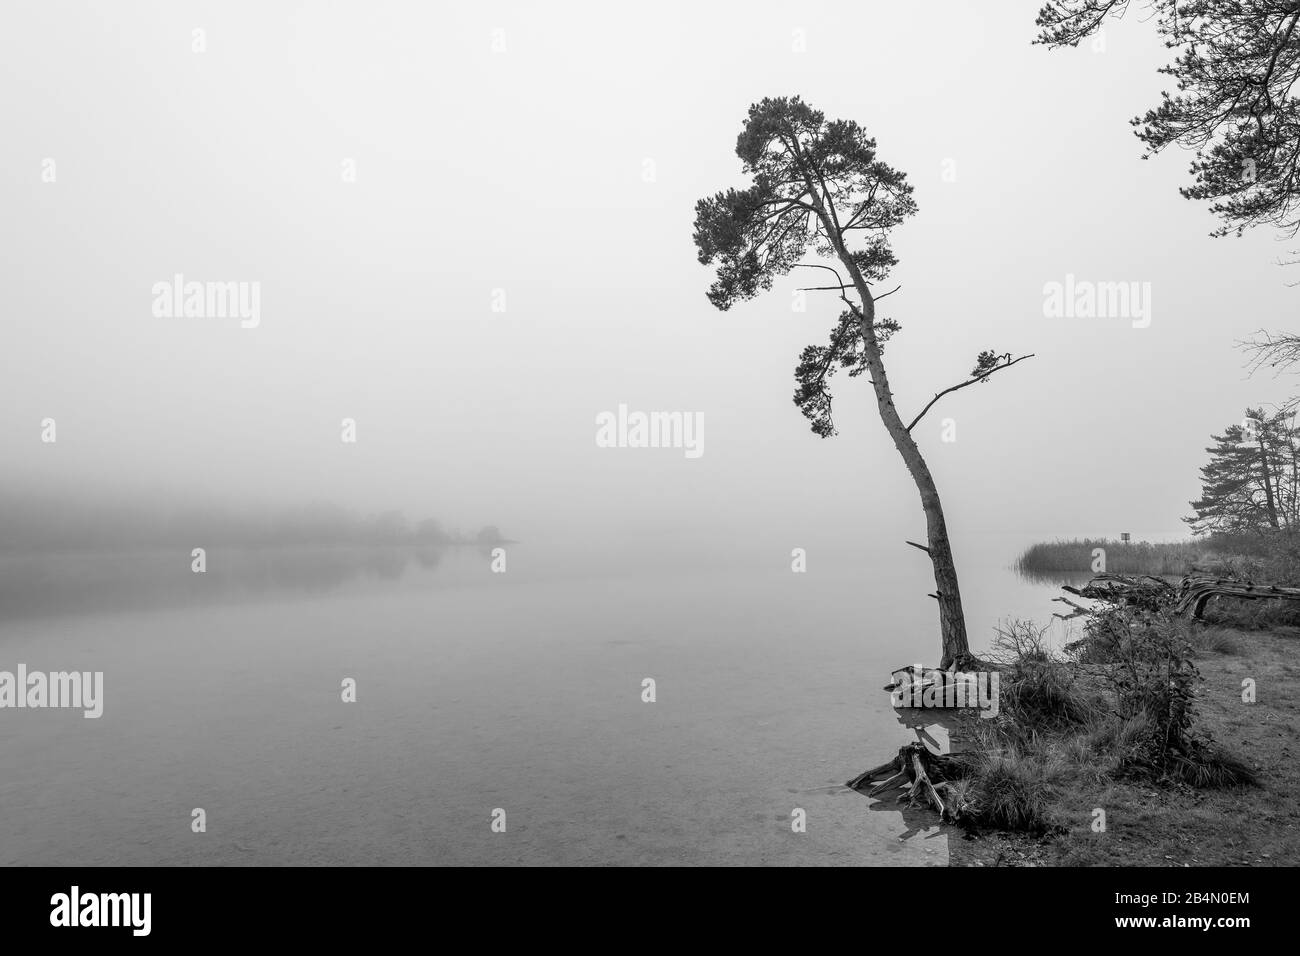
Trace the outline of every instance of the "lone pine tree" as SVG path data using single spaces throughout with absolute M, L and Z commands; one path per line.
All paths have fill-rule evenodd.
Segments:
M 941 391 L 908 423 L 896 409 L 882 357 L 883 344 L 900 328 L 894 320 L 877 318 L 876 302 L 891 292 L 873 296 L 872 285 L 883 281 L 897 261 L 890 248 L 890 232 L 918 210 L 905 176 L 877 158 L 876 143 L 854 121 L 830 120 L 797 97 L 767 98 L 751 107 L 735 149 L 753 183 L 747 188 L 722 191 L 697 202 L 694 238 L 702 265 L 716 265 L 716 278 L 707 296 L 721 311 L 771 288 L 774 278 L 800 266 L 825 270 L 835 276 L 835 284 L 814 288 L 836 292 L 845 305 L 831 331 L 828 345 L 806 347 L 797 366 L 794 400 L 818 436 L 835 435 L 829 380 L 836 368 L 845 368 L 851 377 L 866 373 L 873 387 L 879 416 L 917 487 L 927 526 L 927 551 L 933 566 L 942 642 L 941 668 L 964 666 L 970 654 L 957 574 L 938 489 L 912 433 L 917 423 L 942 396 L 975 383 L 1026 358 L 989 350 L 981 353 L 967 379 Z M 810 252 L 823 262 L 801 262 Z

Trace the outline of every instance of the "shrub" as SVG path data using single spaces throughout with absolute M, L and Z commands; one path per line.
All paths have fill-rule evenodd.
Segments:
M 1038 628 L 1028 621 L 1014 620 L 997 629 L 990 656 L 1000 669 L 1000 708 L 1007 710 L 1022 727 L 1037 729 L 1055 729 L 1087 723 L 1097 715 L 1101 704 L 1088 696 L 1079 686 L 1076 671 L 1052 651 L 1046 640 L 1047 627 Z

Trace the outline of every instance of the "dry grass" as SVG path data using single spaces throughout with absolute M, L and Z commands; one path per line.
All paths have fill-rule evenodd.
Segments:
M 1188 628 L 1188 639 L 1193 649 L 1201 659 L 1211 654 L 1236 655 L 1243 653 L 1243 634 L 1234 628 L 1210 625 L 1204 627 Z
M 1243 634 L 1226 628 L 1206 628 L 1198 637 L 1203 682 L 1198 695 L 1196 728 L 1217 742 L 1209 760 L 1197 763 L 1195 779 L 1156 784 L 1123 773 L 1124 755 L 1146 734 L 1140 718 L 1125 724 L 1102 720 L 1039 740 L 1035 767 L 1041 775 L 1028 803 L 1038 808 L 1049 829 L 1044 837 L 990 833 L 973 840 L 949 839 L 952 865 L 1239 866 L 1293 864 L 1300 856 L 1300 735 L 1300 628 Z M 1256 786 L 1235 787 L 1233 774 L 1241 768 L 1258 777 Z M 1255 681 L 1257 703 L 1242 702 L 1242 682 Z M 1105 811 L 1105 831 L 1094 831 L 1098 810 Z

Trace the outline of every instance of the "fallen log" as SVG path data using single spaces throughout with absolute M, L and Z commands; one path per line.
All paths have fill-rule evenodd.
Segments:
M 1281 600 L 1300 601 L 1300 588 L 1271 585 L 1257 585 L 1252 582 L 1198 575 L 1188 575 L 1182 579 L 1174 606 L 1175 614 L 1191 613 L 1192 618 L 1200 619 L 1209 601 L 1216 597 L 1224 597 L 1248 600 Z
M 1164 579 L 1148 575 L 1124 575 L 1112 573 L 1102 573 L 1093 577 L 1088 584 L 1080 588 L 1062 584 L 1062 590 L 1074 595 L 1117 605 L 1135 605 L 1155 610 L 1166 605 L 1174 599 L 1176 592 L 1174 586 Z M 1077 610 L 1068 617 L 1079 616 L 1078 605 L 1063 598 L 1058 600 L 1069 604 Z
M 1105 573 L 1094 576 L 1082 589 L 1063 584 L 1062 590 L 1087 597 L 1096 597 L 1104 599 L 1110 596 L 1134 594 L 1144 590 L 1149 590 L 1159 593 L 1168 593 L 1174 591 L 1174 586 L 1168 581 L 1148 576 L 1130 576 L 1112 573 Z
M 1201 618 L 1209 601 L 1216 597 L 1250 600 L 1281 600 L 1300 601 L 1300 588 L 1257 583 L 1193 572 L 1182 578 L 1177 587 L 1163 579 L 1149 575 L 1098 574 L 1084 587 L 1062 586 L 1062 590 L 1077 596 L 1114 605 L 1137 606 L 1151 610 L 1170 609 L 1176 615 L 1189 615 L 1194 619 Z M 1074 609 L 1069 615 L 1054 615 L 1066 620 L 1089 613 L 1089 609 L 1065 597 L 1054 598 Z

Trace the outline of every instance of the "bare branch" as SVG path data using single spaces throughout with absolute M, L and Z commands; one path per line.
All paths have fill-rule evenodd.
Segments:
M 825 287 L 832 289 L 838 288 L 842 295 L 844 289 L 852 288 L 844 283 L 843 278 L 837 270 L 832 267 L 821 264 L 811 263 L 795 263 L 794 268 L 809 268 L 822 269 L 830 272 L 835 275 L 839 284 L 837 287 Z
M 911 431 L 937 401 L 943 396 L 974 384 L 988 379 L 992 374 L 1010 367 L 1026 359 L 1034 357 L 1034 352 L 1012 360 L 1010 360 L 974 375 L 966 381 L 950 387 L 936 394 L 907 427 L 907 431 Z
M 799 287 L 796 291 L 838 291 L 842 292 L 847 286 L 839 286 L 807 287 Z M 873 301 L 878 301 L 902 289 L 900 285 L 889 291 L 873 297 Z
M 1238 342 L 1237 345 L 1250 356 L 1247 365 L 1251 375 L 1267 366 L 1277 369 L 1278 375 L 1300 360 L 1300 336 L 1292 333 L 1274 333 L 1261 329 L 1255 333 L 1255 338 Z

